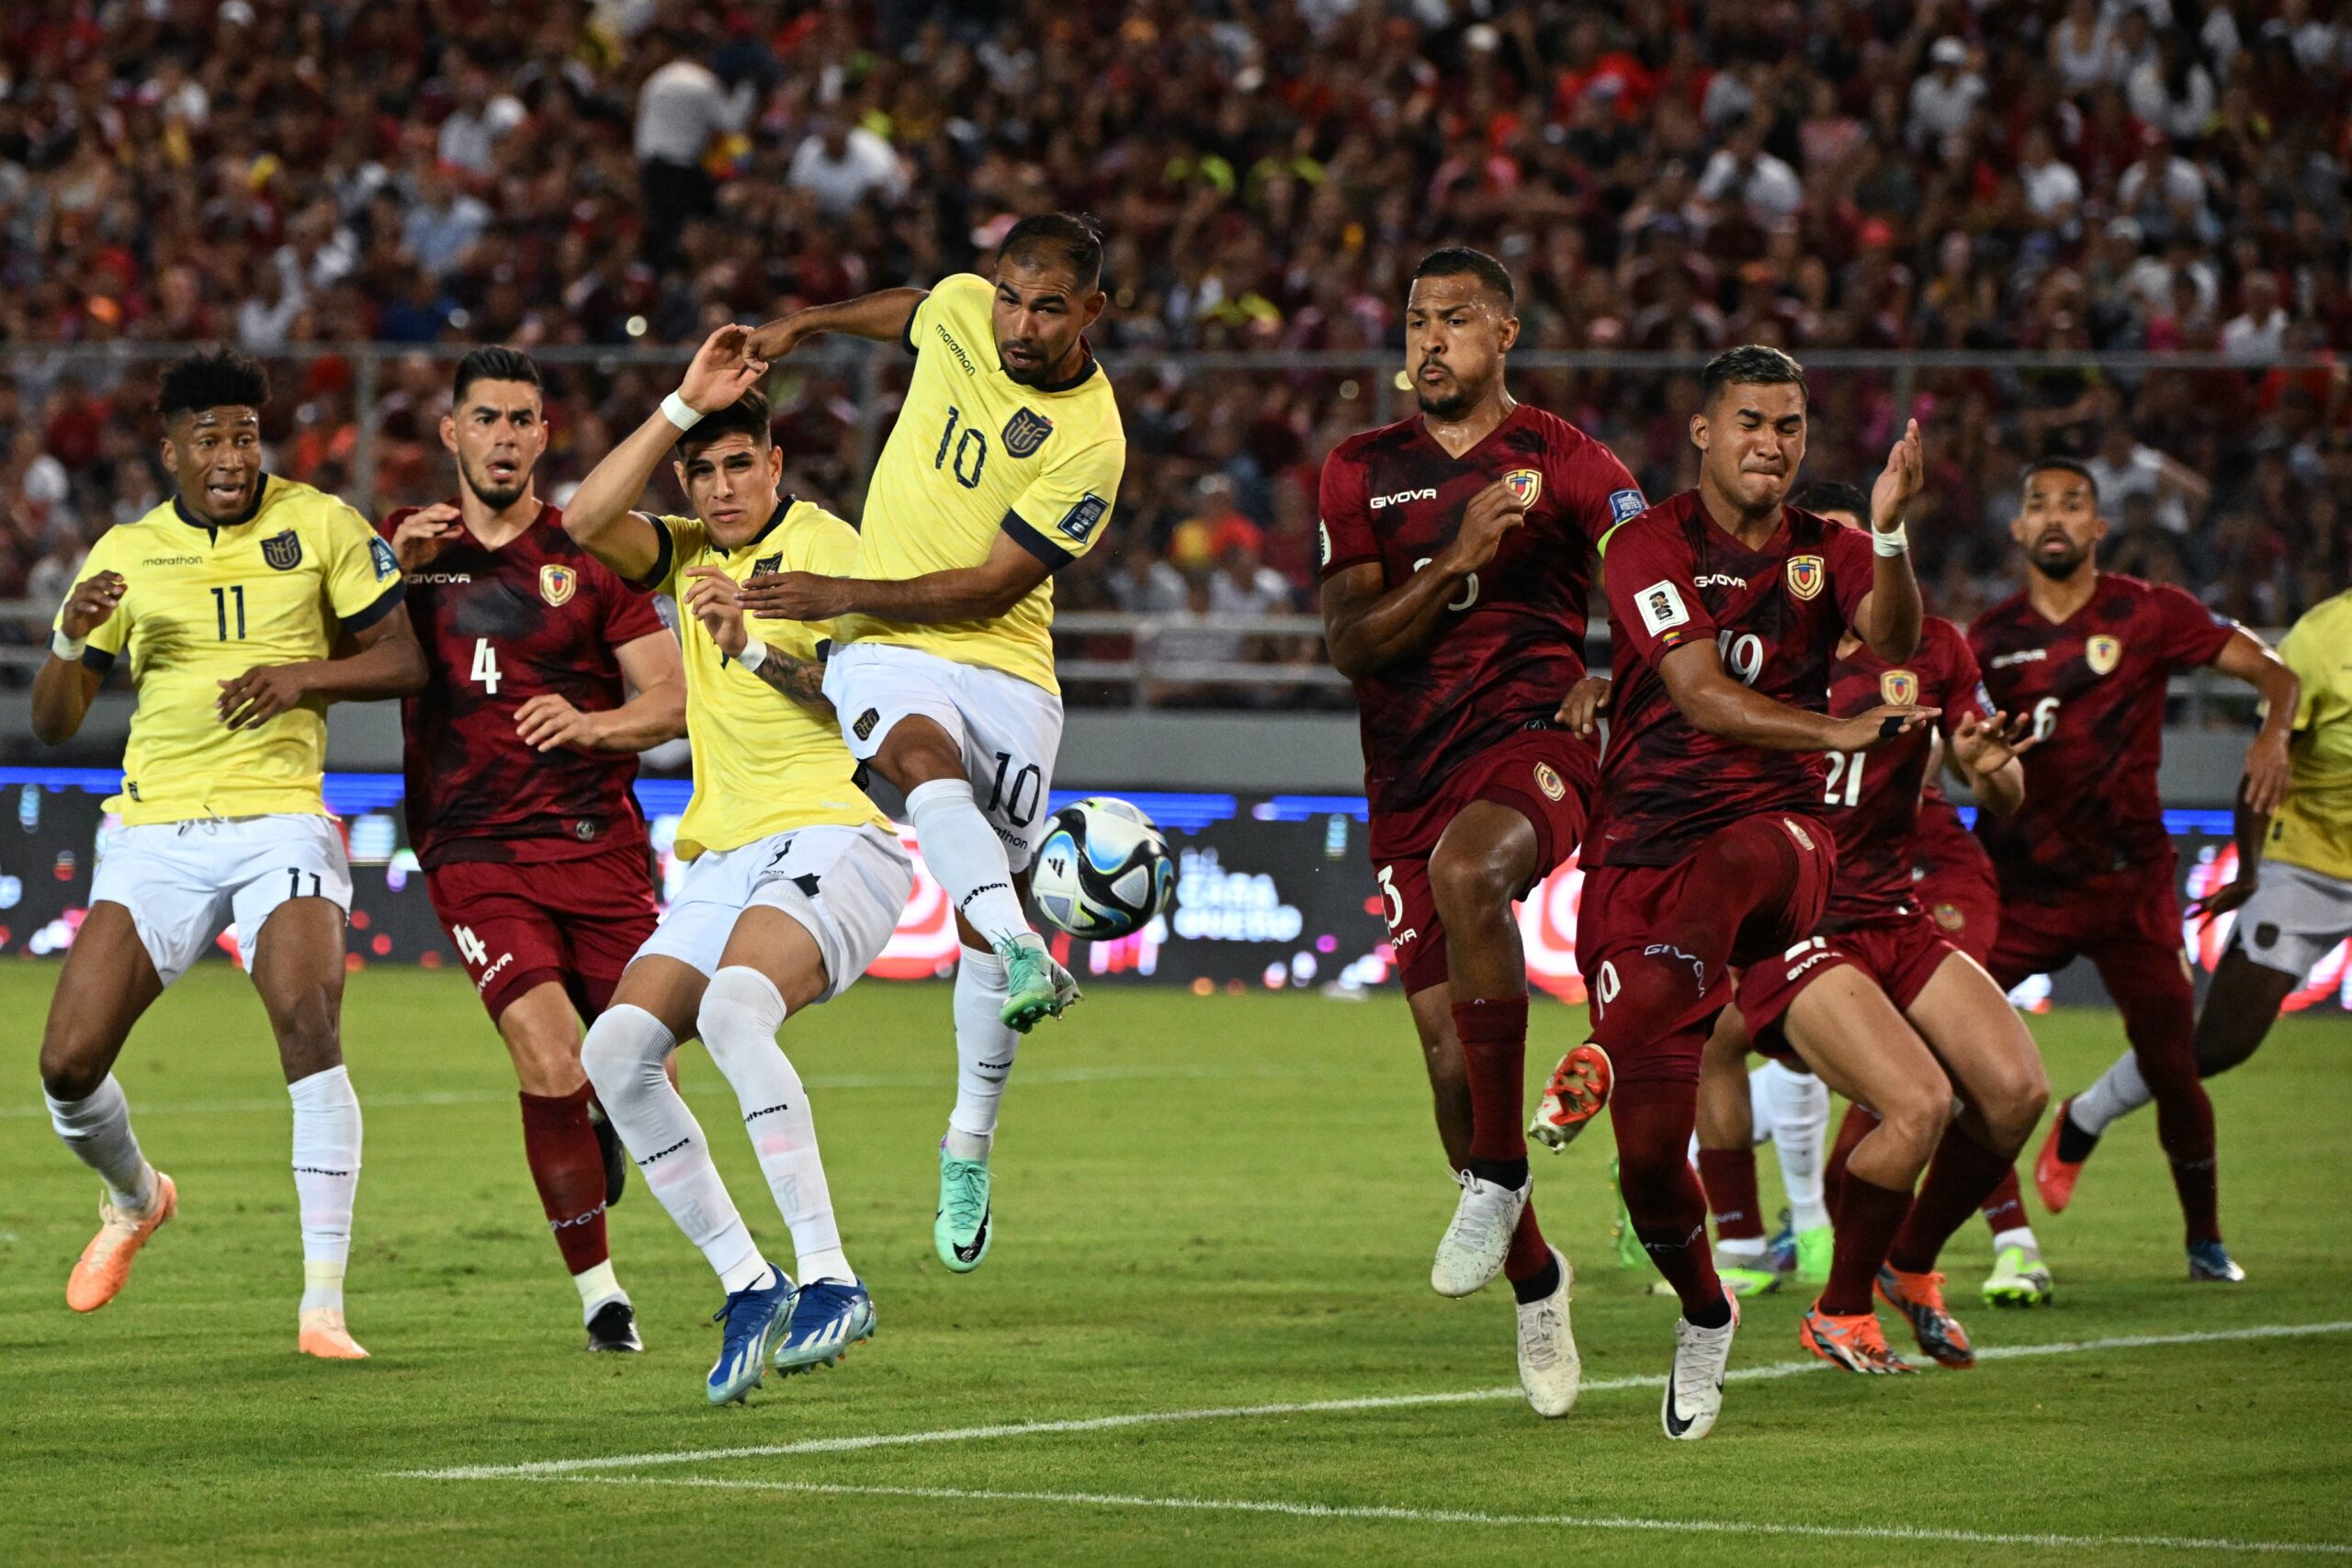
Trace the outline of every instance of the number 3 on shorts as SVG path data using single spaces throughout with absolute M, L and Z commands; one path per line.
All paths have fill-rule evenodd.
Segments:
M 1378 869 L 1377 877 L 1384 897 L 1385 923 L 1392 933 L 1398 928 L 1403 918 L 1404 908 L 1401 893 L 1394 884 L 1394 865 L 1384 865 Z

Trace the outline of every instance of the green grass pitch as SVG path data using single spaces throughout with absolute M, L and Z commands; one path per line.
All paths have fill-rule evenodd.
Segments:
M 2135 1562 L 2231 1554 L 2212 1543 L 2352 1543 L 2352 1334 L 2343 1128 L 2352 1121 L 2352 1023 L 2290 1019 L 2255 1064 L 2216 1085 L 2229 1237 L 2253 1280 L 2236 1290 L 2187 1284 L 2171 1193 L 2146 1116 L 2108 1139 L 2067 1215 L 2034 1216 L 2060 1281 L 2057 1305 L 2030 1314 L 1969 1309 L 1989 1250 L 1974 1224 L 1949 1254 L 1955 1302 L 1985 1349 L 2220 1334 L 2186 1343 L 2098 1345 L 1894 1381 L 1795 1374 L 1735 1382 L 1713 1438 L 1667 1443 L 1656 1410 L 1673 1313 L 1607 1246 L 1606 1132 L 1536 1166 L 1545 1224 L 1578 1266 L 1575 1316 L 1589 1390 L 1569 1419 L 1539 1422 L 1514 1394 L 856 1445 L 826 1441 L 1259 1405 L 1476 1393 L 1513 1383 L 1508 1293 L 1441 1301 L 1425 1280 L 1452 1200 L 1403 1004 L 1104 989 L 1025 1044 L 1001 1137 L 996 1247 L 978 1274 L 952 1277 L 930 1257 L 936 1142 L 954 1079 L 945 989 L 871 985 L 786 1025 L 786 1044 L 811 1086 L 849 1252 L 875 1291 L 881 1328 L 838 1370 L 768 1384 L 740 1409 L 704 1405 L 716 1282 L 639 1186 L 613 1214 L 616 1256 L 650 1348 L 642 1358 L 590 1358 L 523 1163 L 510 1068 L 469 988 L 452 974 L 374 968 L 352 976 L 345 1043 L 368 1122 L 348 1314 L 372 1361 L 319 1364 L 293 1351 L 300 1266 L 284 1096 L 257 1003 L 233 971 L 209 964 L 164 998 L 120 1066 L 148 1152 L 179 1181 L 182 1207 L 115 1303 L 85 1319 L 63 1307 L 64 1274 L 93 1225 L 96 1185 L 55 1143 L 40 1108 L 30 1057 L 54 970 L 30 962 L 0 968 L 0 999 L 24 1042 L 0 1142 L 0 1561 L 100 1562 L 1519 1562 L 1607 1551 L 1622 1561 Z M 747 1219 L 780 1260 L 789 1246 L 715 1072 L 690 1048 L 685 1084 Z M 2033 1020 L 2060 1091 L 2081 1086 L 2119 1045 L 2112 1015 L 2080 1011 Z M 1753 1370 L 1798 1361 L 1796 1294 L 1751 1303 L 1733 1365 Z M 616 1466 L 463 1478 L 407 1473 L 616 1456 L 661 1456 Z M 1576 1013 L 1539 1008 L 1532 1075 L 1577 1038 Z

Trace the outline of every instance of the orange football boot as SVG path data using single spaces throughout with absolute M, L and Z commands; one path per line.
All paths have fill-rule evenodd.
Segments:
M 167 1175 L 155 1171 L 155 1202 L 145 1216 L 133 1215 L 115 1206 L 110 1197 L 101 1199 L 101 1228 L 84 1250 L 70 1274 L 65 1296 L 70 1308 L 82 1314 L 96 1311 L 112 1300 L 127 1283 L 135 1256 L 154 1232 L 176 1212 L 176 1187 Z
M 2062 1213 L 2068 1206 L 2084 1165 L 2062 1159 L 2059 1155 L 2060 1139 L 2071 1105 L 2071 1097 L 2062 1102 L 2037 1156 L 2034 1171 L 2035 1187 L 2046 1210 L 2052 1214 Z
M 325 1359 L 367 1359 L 369 1353 L 351 1337 L 341 1310 L 322 1308 L 300 1314 L 297 1347 L 301 1353 Z
M 1606 1052 L 1598 1043 L 1587 1042 L 1566 1054 L 1556 1066 L 1528 1131 L 1528 1135 L 1555 1150 L 1566 1147 L 1606 1106 L 1613 1083 L 1613 1067 Z
M 1944 1279 L 1942 1272 L 1910 1273 L 1883 1265 L 1876 1280 L 1877 1294 L 1908 1321 L 1921 1350 L 1945 1368 L 1960 1370 L 1973 1367 L 1975 1356 L 1964 1329 L 1947 1309 L 1942 1293 Z
M 1824 1314 L 1817 1299 L 1804 1314 L 1800 1332 L 1801 1344 L 1826 1361 L 1849 1371 L 1870 1374 L 1910 1373 L 1916 1370 L 1891 1351 L 1873 1311 L 1846 1316 Z

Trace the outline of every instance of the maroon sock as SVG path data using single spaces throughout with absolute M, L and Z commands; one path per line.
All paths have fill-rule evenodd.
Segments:
M 1884 1188 L 1849 1171 L 1845 1180 L 1842 1201 L 1836 1217 L 1832 1263 L 1829 1277 L 1818 1301 L 1822 1313 L 1843 1316 L 1871 1311 L 1871 1289 L 1893 1239 L 1911 1209 L 1911 1194 Z
M 2198 1075 L 2194 1045 L 2194 997 L 2177 947 L 2154 943 L 2136 943 L 2102 956 L 2100 976 L 2117 1003 L 2138 1066 L 2154 1100 L 2159 1141 L 2171 1164 L 2188 1243 L 2219 1238 L 2214 1126 L 2211 1102 Z
M 570 1096 L 548 1097 L 520 1094 L 526 1155 L 550 1227 L 569 1272 L 576 1275 L 608 1259 L 603 1160 L 587 1110 L 593 1091 L 585 1085 Z
M 2022 1205 L 2019 1186 L 2014 1163 L 1982 1205 L 1982 1213 L 1988 1226 L 1996 1236 L 2006 1231 L 2025 1226 L 2028 1223 Z
M 1522 1210 L 1511 1237 L 1503 1269 L 1506 1280 L 1516 1285 L 1536 1280 L 1547 1271 L 1553 1260 L 1552 1249 L 1543 1235 L 1532 1200 Z
M 1728 1310 L 1706 1241 L 1704 1194 L 1686 1156 L 1695 1119 L 1695 1085 L 1653 1080 L 1620 1081 L 1612 1094 L 1610 1111 L 1619 1151 L 1621 1191 L 1634 1230 L 1655 1267 L 1675 1290 L 1686 1317 L 1696 1323 L 1719 1326 Z
M 2004 1179 L 2014 1182 L 2010 1159 L 1984 1147 L 1955 1124 L 1946 1128 L 1906 1219 L 1889 1247 L 1887 1262 L 1907 1274 L 1931 1271 L 1943 1247 L 1972 1213 L 1977 1212 Z
M 1480 1161 L 1516 1165 L 1522 1182 L 1527 1154 L 1524 1127 L 1524 1062 L 1529 1005 L 1524 994 L 1514 998 L 1456 1001 L 1451 1011 L 1464 1056 L 1465 1076 L 1472 1103 L 1473 1125 L 1469 1151 L 1474 1173 L 1493 1179 L 1478 1168 Z
M 1840 1213 L 1849 1161 L 1854 1148 L 1881 1121 L 1875 1112 L 1859 1104 L 1849 1104 L 1825 1167 L 1824 1184 L 1826 1205 L 1833 1219 Z
M 1766 1235 L 1761 1219 L 1756 1161 L 1752 1147 L 1723 1150 L 1702 1147 L 1698 1154 L 1698 1169 L 1719 1241 L 1761 1239 Z

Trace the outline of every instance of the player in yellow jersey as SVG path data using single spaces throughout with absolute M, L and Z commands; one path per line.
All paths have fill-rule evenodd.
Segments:
M 563 513 L 566 533 L 630 583 L 678 599 L 695 788 L 675 842 L 689 865 L 669 910 L 633 960 L 583 1043 L 582 1062 L 606 1113 L 659 1201 L 721 1277 L 723 1343 L 706 1391 L 714 1404 L 740 1399 L 760 1382 L 769 1349 L 785 1373 L 831 1363 L 876 1325 L 872 1299 L 845 1259 L 806 1093 L 775 1036 L 788 1015 L 845 991 L 888 943 L 912 888 L 912 867 L 891 825 L 857 785 L 854 762 L 812 678 L 822 626 L 783 620 L 747 626 L 735 590 L 755 571 L 846 571 L 858 547 L 854 529 L 812 503 L 779 494 L 783 458 L 771 443 L 769 403 L 752 385 L 765 367 L 744 360 L 741 327 L 722 329 L 698 353 L 677 390 L 586 477 Z M 700 1127 L 663 1069 L 675 1043 L 698 1035 L 734 1090 L 758 1159 L 794 1241 L 800 1283 L 765 1260 L 720 1181 Z M 666 457 L 694 515 L 655 516 L 632 510 Z
M 2295 624 L 2276 651 L 2301 683 L 2290 745 L 2290 782 L 2285 802 L 2268 818 L 2253 813 L 2240 798 L 2234 827 L 2239 857 L 2235 876 L 2188 911 L 2210 918 L 2235 911 L 2233 928 L 2198 1019 L 2195 1042 L 2199 1077 L 2210 1077 L 2245 1062 L 2256 1052 L 2287 1000 L 2327 953 L 2352 935 L 2352 592 L 2316 604 Z M 2096 1136 L 2116 1119 L 2148 1103 L 2153 1097 L 2129 1052 L 2072 1102 L 2068 1117 Z
M 423 686 L 427 669 L 403 605 L 403 582 L 389 546 L 343 501 L 263 471 L 259 412 L 270 395 L 262 368 L 225 349 L 176 361 L 161 378 L 162 458 L 176 482 L 174 500 L 100 537 L 63 607 L 32 694 L 33 730 L 49 745 L 74 735 L 106 674 L 127 650 L 138 699 L 124 757 L 124 791 L 106 805 L 123 823 L 102 846 L 89 906 L 52 997 L 40 1059 L 45 1097 L 55 1131 L 105 1184 L 99 1231 L 71 1272 L 66 1299 L 74 1311 L 96 1311 L 123 1288 L 138 1250 L 176 1210 L 175 1185 L 144 1159 L 112 1066 L 138 1019 L 233 919 L 239 949 L 270 1019 L 293 1106 L 293 1164 L 305 1262 L 297 1345 L 326 1359 L 365 1357 L 345 1325 L 343 1287 L 361 1149 L 361 1117 L 338 1037 L 351 882 L 343 841 L 322 796 L 328 703 L 400 697 Z
M 1057 213 L 1022 220 L 1005 235 L 994 276 L 952 276 L 930 290 L 898 288 L 799 312 L 759 329 L 746 352 L 768 361 L 826 332 L 903 343 L 918 355 L 906 400 L 868 487 L 855 569 L 832 574 L 762 574 L 744 601 L 760 613 L 837 621 L 837 644 L 823 678 L 852 752 L 904 793 L 924 861 L 954 901 L 964 947 L 955 995 L 959 1091 L 944 1142 L 935 1250 L 951 1271 L 976 1269 L 990 1243 L 989 1157 L 1001 1099 L 1023 1032 L 1079 998 L 1075 985 L 1023 916 L 1032 856 L 1044 822 L 1063 718 L 1050 642 L 1051 575 L 1103 537 L 1124 469 L 1125 443 L 1114 395 L 1082 335 L 1102 309 L 1100 237 L 1089 220 Z

